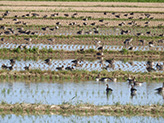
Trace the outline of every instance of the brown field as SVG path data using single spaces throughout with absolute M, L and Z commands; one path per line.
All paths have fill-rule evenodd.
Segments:
M 0 1 L 0 4 L 9 5 L 65 5 L 69 6 L 67 5 L 72 6 L 72 5 L 76 6 L 79 6 L 80 3 L 80 6 L 94 6 L 98 5 L 105 6 L 111 5 L 109 6 L 113 5 L 117 6 L 118 5 L 123 6 L 121 5 L 128 6 L 137 6 L 152 7 L 164 7 L 164 3 L 144 3 L 136 2 L 138 3 L 128 2 L 50 2 L 52 1 L 47 2 L 43 1 L 45 2 L 35 1 L 37 2 L 33 1 L 18 1 L 20 2 L 16 1 Z

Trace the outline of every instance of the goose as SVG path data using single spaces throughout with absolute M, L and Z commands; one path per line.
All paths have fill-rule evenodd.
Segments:
M 98 50 L 102 50 L 100 51 L 104 50 L 104 45 L 103 45 L 99 47 L 98 46 Z
M 100 78 L 99 82 L 100 81 L 105 82 L 109 81 L 109 78 L 106 77 Z
M 67 67 L 64 69 L 72 71 L 73 70 L 75 69 L 72 67 Z
M 158 92 L 156 93 L 160 93 L 164 92 L 164 83 L 163 81 L 163 86 L 156 89 L 154 89 Z
M 24 69 L 27 70 L 31 70 L 31 64 L 28 65 L 30 66 L 25 66 Z
M 128 38 L 130 39 L 126 39 L 124 42 L 124 45 L 130 45 L 131 41 L 132 43 L 133 38 Z
M 12 64 L 10 65 L 15 64 L 15 60 L 14 59 L 10 59 L 10 64 Z
M 8 67 L 4 64 L 0 67 L 3 69 L 7 69 Z
M 146 67 L 147 71 L 150 72 L 155 72 L 156 70 L 154 68 L 150 67 Z
M 103 52 L 99 52 L 95 55 L 102 56 L 105 54 Z
M 107 62 L 112 65 L 112 63 L 113 65 L 115 61 L 113 57 L 112 59 L 108 60 L 105 61 Z
M 100 73 L 99 73 L 96 78 L 95 80 L 98 81 L 100 80 Z
M 13 63 L 12 65 L 8 67 L 9 70 L 13 70 Z
M 163 70 L 163 65 L 162 65 L 159 63 L 157 63 L 156 66 L 157 70 Z
M 113 77 L 108 79 L 112 82 L 117 82 L 117 78 Z
M 154 42 L 152 41 L 150 42 L 149 43 L 149 47 L 154 47 Z
M 98 74 L 97 78 L 96 76 L 96 81 L 106 82 L 110 79 L 106 77 L 100 78 L 100 74 Z
M 134 77 L 132 78 L 130 77 L 126 80 L 128 81 L 130 85 L 134 82 Z
M 56 67 L 57 70 L 64 70 L 64 66 L 60 67 Z
M 135 80 L 136 78 L 134 76 L 134 82 L 133 80 L 134 86 L 141 86 L 143 82 L 140 82 Z
M 110 89 L 108 84 L 106 84 L 106 91 L 107 93 L 113 91 L 111 88 Z
M 45 60 L 45 63 L 49 65 L 53 64 L 51 63 L 52 59 L 49 58 Z
M 147 63 L 146 63 L 148 67 L 152 67 L 154 64 L 154 62 L 152 61 L 147 61 Z
M 104 12 L 104 15 L 107 15 L 107 12 Z
M 140 40 L 138 41 L 142 43 L 143 46 L 145 44 L 145 40 Z
M 127 49 L 129 50 L 134 50 L 135 48 L 136 47 L 132 46 Z
M 77 60 L 70 61 L 76 64 L 78 64 L 82 62 L 84 60 L 80 59 L 75 59 Z

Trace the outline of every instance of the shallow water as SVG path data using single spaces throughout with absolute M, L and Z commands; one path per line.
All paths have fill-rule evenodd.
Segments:
M 97 47 L 94 45 L 76 45 L 70 44 L 72 45 L 66 44 L 57 44 L 51 45 L 53 44 L 49 45 L 51 44 L 43 44 L 39 43 L 41 44 L 33 44 L 29 46 L 26 47 L 29 48 L 33 48 L 35 47 L 41 50 L 41 49 L 45 48 L 46 49 L 61 50 L 68 51 L 74 51 L 79 50 L 83 48 L 86 50 L 91 49 L 95 49 L 96 51 Z M 164 47 L 162 46 L 155 46 L 150 48 L 149 46 L 136 46 L 133 51 L 148 51 L 153 50 L 160 51 L 164 51 Z M 124 48 L 124 46 L 108 45 L 104 45 L 104 51 L 105 49 L 109 50 L 120 51 Z M 7 48 L 12 49 L 17 48 L 20 44 L 4 43 L 5 44 L 0 44 L 0 48 Z M 27 44 L 23 44 L 21 45 L 25 45 Z
M 126 82 L 106 82 L 110 85 L 108 86 L 113 89 L 113 92 L 108 95 L 106 95 L 106 83 L 102 82 L 90 81 L 86 82 L 77 82 L 79 83 L 71 82 L 59 82 L 61 83 L 53 82 L 46 83 L 42 82 L 33 83 L 25 82 L 1 82 L 0 85 L 0 94 L 1 94 L 0 98 L 0 102 L 3 101 L 13 104 L 16 103 L 32 103 L 53 104 L 57 104 L 70 103 L 74 105 L 81 103 L 87 103 L 97 105 L 112 105 L 117 103 L 122 104 L 126 104 L 141 105 L 162 104 L 163 104 L 164 101 L 162 95 L 157 94 L 154 89 L 162 86 L 162 83 L 148 83 L 144 82 L 142 86 L 136 86 L 137 91 L 136 95 L 132 97 L 130 93 L 130 85 Z
M 50 65 L 46 64 L 44 60 L 36 60 L 38 61 L 30 60 L 25 61 L 22 59 L 19 61 L 16 60 L 16 62 L 14 66 L 13 70 L 18 70 L 16 71 L 24 70 L 24 67 L 29 65 L 30 63 L 32 67 L 32 69 L 36 69 L 47 70 L 57 71 L 56 67 L 61 67 L 63 65 L 65 68 L 69 66 L 73 66 L 74 63 L 72 62 L 71 61 L 75 60 L 73 59 L 67 59 L 61 60 L 57 59 L 53 59 L 51 63 L 53 63 Z M 124 71 L 139 72 L 147 72 L 146 68 L 147 66 L 147 61 L 132 61 L 126 62 L 118 60 L 113 63 L 113 67 L 107 68 L 107 71 L 114 71 L 122 69 L 120 70 Z M 80 67 L 74 67 L 76 71 L 77 70 L 81 70 L 94 71 L 92 70 L 102 71 L 104 66 L 105 67 L 110 63 L 108 63 L 104 61 L 103 62 L 99 60 L 92 61 L 86 61 L 86 60 L 82 62 Z M 0 66 L 2 66 L 2 64 L 4 64 L 8 66 L 11 66 L 9 60 L 6 60 L 0 59 Z M 156 70 L 156 64 L 158 63 L 163 64 L 163 62 L 161 61 L 154 61 L 153 69 L 154 67 Z M 155 71 L 158 72 L 164 72 L 162 71 Z
M 3 121 L 3 123 L 35 123 L 55 123 L 77 123 L 75 122 L 82 123 L 101 123 L 114 123 L 112 122 L 119 123 L 133 123 L 131 122 L 140 123 L 162 123 L 164 120 L 164 118 L 162 117 L 153 117 L 135 116 L 131 117 L 121 116 L 103 116 L 99 115 L 91 116 L 80 116 L 72 115 L 68 116 L 56 115 L 26 115 L 24 116 L 11 114 L 9 115 L 0 115 L 0 121 Z

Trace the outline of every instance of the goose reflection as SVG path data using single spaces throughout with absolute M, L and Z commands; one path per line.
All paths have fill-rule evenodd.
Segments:
M 131 85 L 131 90 L 130 88 L 131 94 L 131 95 L 132 100 L 135 95 L 136 95 L 137 89 L 134 88 L 134 85 Z

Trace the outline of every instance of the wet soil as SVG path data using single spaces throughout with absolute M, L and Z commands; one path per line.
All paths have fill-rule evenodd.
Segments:
M 23 103 L 21 104 L 2 104 L 0 105 L 0 109 L 1 113 L 6 114 L 14 113 L 23 115 L 32 114 L 60 114 L 58 113 L 65 115 L 75 114 L 82 115 L 104 115 L 118 115 L 118 116 L 123 115 L 127 115 L 134 116 L 132 115 L 143 116 L 155 116 L 153 117 L 163 116 L 164 111 L 164 107 L 160 105 L 142 106 L 124 105 L 114 105 L 102 106 L 98 106 L 86 104 L 78 105 L 74 106 L 69 104 L 57 105 L 53 105 L 35 104 L 27 104 Z

